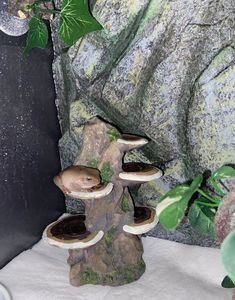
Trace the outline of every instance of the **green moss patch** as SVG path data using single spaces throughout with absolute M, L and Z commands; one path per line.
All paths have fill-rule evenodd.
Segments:
M 99 284 L 100 282 L 100 277 L 98 273 L 94 272 L 91 268 L 88 268 L 84 271 L 83 276 L 81 279 L 81 283 L 84 284 Z
M 130 211 L 129 203 L 129 199 L 127 195 L 125 194 L 124 194 L 121 201 L 121 207 L 122 211 L 126 213 L 126 212 Z
M 107 162 L 104 162 L 100 172 L 102 180 L 102 181 L 107 183 L 108 181 L 109 183 L 112 176 L 114 173 L 110 165 L 110 162 L 106 161 Z
M 107 133 L 108 137 L 111 142 L 116 140 L 121 137 L 121 133 L 115 128 L 112 128 L 108 130 Z
M 104 239 L 106 247 L 109 248 L 112 246 L 113 238 L 114 235 L 116 231 L 116 227 L 114 226 L 112 226 L 110 230 L 109 230 L 105 236 L 105 239 Z
M 98 166 L 98 161 L 94 159 L 87 161 L 86 165 L 88 166 L 86 167 L 97 168 Z
M 104 285 L 117 286 L 125 284 L 130 283 L 140 278 L 140 276 L 144 273 L 145 269 L 145 264 L 143 260 L 142 260 L 136 265 L 130 265 L 122 269 L 109 273 L 105 274 L 101 274 L 94 271 L 90 268 L 87 268 L 83 274 L 81 281 L 82 284 L 97 284 Z

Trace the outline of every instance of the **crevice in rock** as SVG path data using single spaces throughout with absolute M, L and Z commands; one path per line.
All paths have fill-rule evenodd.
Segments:
M 223 47 L 217 52 L 206 66 L 201 71 L 196 78 L 193 83 L 190 91 L 190 95 L 189 99 L 187 103 L 186 112 L 185 117 L 186 115 L 185 124 L 183 127 L 185 130 L 185 135 L 184 133 L 185 139 L 185 147 L 181 148 L 184 149 L 184 157 L 185 157 L 184 161 L 187 169 L 191 175 L 190 177 L 191 177 L 195 176 L 198 171 L 197 167 L 196 169 L 196 164 L 195 159 L 192 155 L 191 150 L 191 146 L 189 140 L 189 118 L 190 110 L 194 101 L 194 98 L 196 91 L 197 86 L 200 79 L 202 75 L 208 68 L 211 64 L 214 59 L 225 49 L 230 46 L 232 45 L 228 44 Z M 223 72 L 228 68 L 232 66 L 228 66 L 222 71 L 218 74 L 224 73 Z M 213 79 L 218 76 L 217 74 Z
M 234 13 L 233 10 L 231 13 L 227 15 L 223 18 L 213 23 L 198 23 L 196 22 L 188 23 L 188 26 L 193 26 L 208 27 L 215 26 L 220 24 L 224 21 L 231 17 L 233 17 Z
M 231 63 L 231 64 L 226 67 L 222 70 L 215 76 L 214 76 L 212 80 L 213 80 L 219 77 L 220 76 L 230 68 L 232 68 L 233 67 L 235 63 L 235 58 Z

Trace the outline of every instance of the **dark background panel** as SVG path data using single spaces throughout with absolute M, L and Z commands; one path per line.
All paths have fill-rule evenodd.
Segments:
M 41 236 L 42 231 L 46 225 L 57 218 L 65 209 L 63 196 L 53 183 L 52 178 L 60 169 L 60 163 L 57 145 L 60 134 L 55 103 L 55 94 L 51 69 L 52 57 L 52 49 L 51 45 L 46 49 L 37 49 L 26 55 L 22 54 L 26 37 L 9 37 L 0 31 L 0 268 L 16 255 L 34 244 Z

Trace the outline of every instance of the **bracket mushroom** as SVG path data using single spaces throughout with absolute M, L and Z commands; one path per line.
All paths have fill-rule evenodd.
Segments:
M 123 230 L 128 233 L 138 235 L 146 233 L 152 229 L 157 225 L 158 221 L 155 208 L 141 207 L 135 207 L 134 218 L 134 223 L 127 225 L 123 225 Z
M 66 249 L 83 249 L 91 246 L 95 244 L 101 240 L 104 234 L 104 232 L 100 230 L 92 233 L 86 230 L 85 221 L 85 215 L 71 215 L 73 216 L 66 217 L 61 220 L 61 219 L 48 225 L 44 231 L 43 236 L 43 240 L 47 242 L 51 245 L 54 245 Z
M 126 180 L 131 182 L 142 182 L 140 183 L 151 181 L 160 178 L 162 175 L 162 171 L 157 168 L 154 166 L 149 165 L 142 163 L 127 163 L 123 165 L 123 171 L 119 174 L 119 178 L 123 180 Z

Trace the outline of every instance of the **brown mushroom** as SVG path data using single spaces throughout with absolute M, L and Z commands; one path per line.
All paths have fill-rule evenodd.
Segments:
M 129 225 L 125 225 L 124 224 L 123 229 L 125 232 L 137 235 L 146 233 L 147 232 L 154 228 L 158 222 L 158 219 L 156 215 L 156 211 L 154 208 L 142 207 L 135 207 L 134 218 L 134 223 Z
M 81 249 L 89 247 L 97 243 L 103 237 L 104 233 L 103 231 L 97 231 L 93 233 L 87 231 L 84 221 L 85 221 L 85 215 L 71 215 L 73 216 L 66 217 L 57 221 L 52 223 L 53 224 L 48 225 L 43 234 L 43 240 L 47 242 L 51 245 L 54 245 L 66 249 Z

